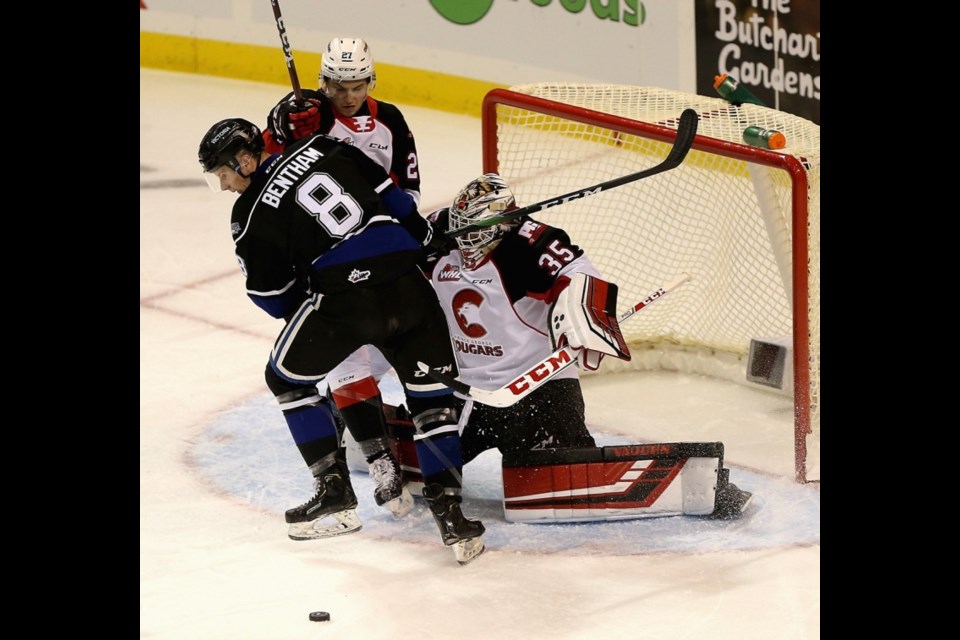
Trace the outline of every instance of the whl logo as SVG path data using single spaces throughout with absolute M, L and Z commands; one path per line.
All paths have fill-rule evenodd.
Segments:
M 439 281 L 457 281 L 461 279 L 461 273 L 458 267 L 448 264 L 440 272 L 437 277 Z
M 629 26 L 637 26 L 645 22 L 645 8 L 641 0 L 623 0 L 624 10 L 620 15 L 618 2 L 605 3 L 593 2 L 586 3 L 586 0 L 559 0 L 559 5 L 569 13 L 578 14 L 589 4 L 596 19 L 618 21 Z M 473 24 L 485 17 L 492 7 L 494 0 L 430 0 L 431 5 L 444 18 L 456 24 L 465 25 Z M 550 0 L 530 0 L 534 5 L 543 8 L 550 4 Z M 514 4 L 519 0 L 513 0 Z

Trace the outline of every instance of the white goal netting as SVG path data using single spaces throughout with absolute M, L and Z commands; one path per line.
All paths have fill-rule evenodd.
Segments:
M 716 375 L 744 382 L 752 339 L 787 339 L 797 357 L 784 392 L 793 392 L 797 407 L 797 479 L 819 481 L 820 376 L 820 128 L 808 120 L 756 105 L 733 106 L 724 100 L 656 88 L 616 85 L 543 83 L 490 92 L 484 107 L 484 171 L 498 171 L 510 184 L 521 207 L 652 167 L 666 157 L 673 143 L 662 128 L 675 129 L 682 109 L 693 108 L 700 116 L 697 142 L 681 167 L 537 214 L 536 218 L 562 227 L 587 251 L 606 279 L 619 284 L 621 307 L 632 304 L 683 271 L 691 274 L 693 280 L 623 324 L 634 357 L 629 367 L 675 369 Z M 781 131 L 788 146 L 775 152 L 747 146 L 742 141 L 743 130 L 750 125 Z

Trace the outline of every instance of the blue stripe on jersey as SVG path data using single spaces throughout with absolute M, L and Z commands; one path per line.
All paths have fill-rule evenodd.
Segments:
M 409 215 L 417 212 L 417 206 L 416 202 L 410 194 L 398 188 L 391 188 L 380 194 L 382 203 L 388 212 L 398 219 L 404 219 Z
M 249 292 L 248 295 L 253 302 L 259 307 L 275 318 L 284 318 L 300 302 L 303 295 L 302 292 L 291 289 L 288 290 L 278 295 L 270 296 L 263 296 Z
M 408 386 L 405 387 L 405 393 L 413 397 L 420 398 L 431 398 L 454 394 L 454 392 L 451 388 L 438 384 L 435 389 L 426 391 L 418 390 L 417 391 L 413 390 Z
M 420 246 L 404 228 L 397 224 L 390 224 L 366 229 L 361 233 L 344 241 L 315 260 L 312 265 L 317 270 L 331 266 L 403 251 L 419 250 Z

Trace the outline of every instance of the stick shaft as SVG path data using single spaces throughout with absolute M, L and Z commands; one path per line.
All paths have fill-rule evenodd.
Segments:
M 694 109 L 685 109 L 681 114 L 673 147 L 667 157 L 656 166 L 631 174 L 603 182 L 553 198 L 519 208 L 498 216 L 492 216 L 449 232 L 445 234 L 452 238 L 538 212 L 542 210 L 593 195 L 673 169 L 680 165 L 692 146 L 699 125 L 699 117 Z
M 271 0 L 274 15 L 281 43 L 295 98 L 299 102 L 303 102 L 303 96 L 298 77 L 291 49 L 284 24 L 279 4 L 279 0 Z
M 450 376 L 436 372 L 423 363 L 418 363 L 420 369 L 436 380 L 462 394 L 470 397 L 481 403 L 500 408 L 511 406 L 537 389 L 561 372 L 576 362 L 579 356 L 579 351 L 566 346 L 555 351 L 520 375 L 503 387 L 493 390 L 486 390 L 470 386 Z M 618 319 L 621 323 L 673 290 L 690 280 L 690 274 L 682 273 L 672 279 L 665 285 L 653 291 L 642 300 L 623 313 Z

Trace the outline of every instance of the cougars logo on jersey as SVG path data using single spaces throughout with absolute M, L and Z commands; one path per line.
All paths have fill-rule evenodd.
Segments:
M 454 296 L 451 303 L 458 326 L 465 335 L 471 338 L 480 338 L 487 334 L 487 329 L 480 323 L 480 307 L 484 302 L 484 298 L 480 293 L 473 290 L 462 290 Z

